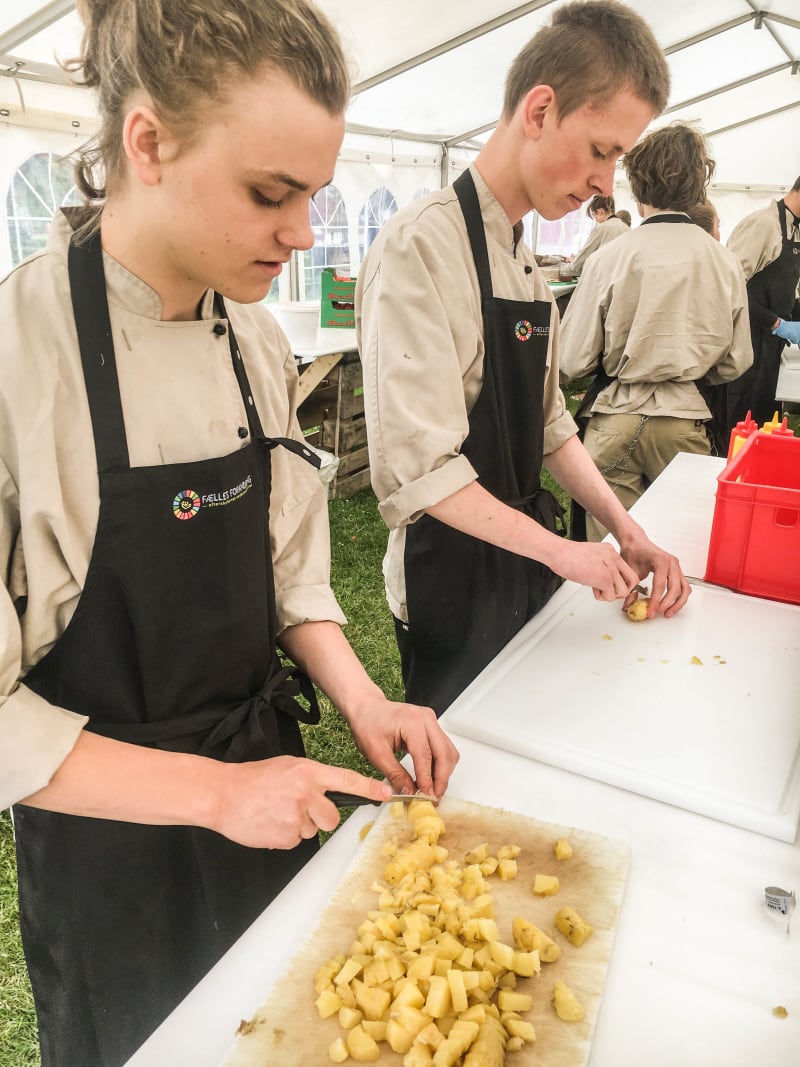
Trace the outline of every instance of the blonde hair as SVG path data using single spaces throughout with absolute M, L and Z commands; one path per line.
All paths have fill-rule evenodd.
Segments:
M 652 132 L 630 150 L 624 157 L 624 166 L 628 176 L 632 193 L 637 202 L 660 210 L 669 209 L 686 212 L 706 199 L 706 189 L 715 169 L 715 162 L 711 156 L 705 138 L 701 132 L 688 124 L 677 122 Z
M 348 102 L 350 78 L 338 35 L 324 15 L 307 0 L 76 0 L 85 28 L 80 57 L 65 64 L 67 71 L 80 74 L 84 84 L 97 90 L 101 127 L 97 136 L 76 153 L 76 185 L 94 208 L 80 229 L 86 235 L 96 230 L 107 194 L 120 186 L 124 174 L 123 127 L 127 104 L 133 92 L 141 88 L 148 94 L 160 118 L 188 143 L 198 127 L 199 117 L 209 104 L 224 99 L 226 86 L 234 80 L 251 78 L 271 69 L 282 73 L 332 114 L 342 114 Z
M 641 16 L 616 0 L 586 0 L 565 5 L 554 14 L 551 24 L 539 30 L 513 61 L 506 80 L 503 117 L 509 119 L 520 102 L 535 85 L 549 85 L 556 93 L 559 118 L 563 118 L 588 103 L 603 105 L 619 91 L 627 90 L 651 105 L 655 114 L 660 114 L 666 105 L 669 94 L 670 76 L 664 54 L 649 26 Z

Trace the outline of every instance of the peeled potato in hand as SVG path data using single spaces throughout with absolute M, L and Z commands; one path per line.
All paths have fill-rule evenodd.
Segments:
M 625 610 L 628 618 L 635 622 L 645 621 L 647 618 L 647 613 L 650 602 L 650 598 L 638 598 Z

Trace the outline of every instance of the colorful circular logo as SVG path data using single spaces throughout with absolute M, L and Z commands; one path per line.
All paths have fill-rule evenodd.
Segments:
M 526 320 L 520 320 L 515 327 L 515 335 L 518 340 L 524 342 L 529 340 L 533 334 L 533 328 L 531 323 Z
M 173 501 L 173 510 L 175 517 L 181 520 L 187 520 L 193 518 L 197 513 L 201 506 L 201 501 L 199 495 L 193 490 L 187 489 L 179 492 L 175 497 Z

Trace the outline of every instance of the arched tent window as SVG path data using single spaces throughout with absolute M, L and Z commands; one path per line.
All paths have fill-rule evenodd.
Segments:
M 310 222 L 314 236 L 314 247 L 304 255 L 304 295 L 307 300 L 319 300 L 321 293 L 321 272 L 326 267 L 336 267 L 340 273 L 349 271 L 350 257 L 347 215 L 342 195 L 334 185 L 328 185 L 317 193 L 310 203 Z
M 385 188 L 381 188 L 372 192 L 363 207 L 359 217 L 359 232 L 362 260 L 385 221 L 397 211 L 397 204 L 391 192 Z
M 7 196 L 6 219 L 8 229 L 12 265 L 16 265 L 29 255 L 40 249 L 46 244 L 48 228 L 55 213 L 62 205 L 82 203 L 82 199 L 75 189 L 71 166 L 55 154 L 44 152 L 30 156 L 20 167 L 13 176 Z

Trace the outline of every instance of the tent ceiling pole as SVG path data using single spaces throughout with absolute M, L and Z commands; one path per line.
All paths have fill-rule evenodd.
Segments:
M 551 4 L 556 0 L 529 0 L 529 2 L 519 6 L 506 13 L 479 25 L 453 38 L 358 83 L 352 89 L 353 96 L 391 79 L 471 41 L 481 37 L 492 31 Z
M 352 123 L 346 123 L 346 132 L 384 138 L 389 137 L 439 146 L 442 142 L 441 135 L 423 134 L 393 129 L 393 130 Z
M 668 56 L 683 49 L 702 42 L 713 37 L 751 21 L 755 19 L 755 12 L 750 14 L 741 16 L 728 22 L 720 24 L 708 30 L 689 38 L 684 39 L 664 49 L 664 54 Z
M 448 148 L 460 145 L 464 142 L 469 140 L 474 137 L 486 132 L 494 129 L 498 125 L 498 120 L 492 121 L 448 139 L 445 143 Z
M 10 54 L 4 54 L 0 51 L 0 76 L 33 81 L 40 83 L 66 85 L 74 87 L 78 84 L 66 72 L 55 66 L 21 59 Z
M 749 6 L 753 9 L 756 20 L 756 28 L 760 28 L 763 24 L 770 35 L 790 62 L 794 59 L 793 55 L 783 42 L 771 24 L 772 14 L 768 12 L 762 12 L 754 5 L 753 0 L 746 0 Z M 785 22 L 791 26 L 800 27 L 800 23 L 786 19 Z
M 662 114 L 666 115 L 709 99 L 726 92 L 735 89 L 780 72 L 791 68 L 792 63 L 788 61 L 763 71 L 724 85 L 710 91 L 666 108 Z
M 440 186 L 442 189 L 446 188 L 449 182 L 450 155 L 448 143 L 442 143 L 441 148 L 440 177 Z
M 790 111 L 796 108 L 800 108 L 800 100 L 797 100 L 793 103 L 784 103 L 783 108 L 774 108 L 770 111 L 764 111 L 758 115 L 753 115 L 749 118 L 741 118 L 738 123 L 731 123 L 730 126 L 721 126 L 716 130 L 712 130 L 706 135 L 709 137 L 717 137 L 719 133 L 726 133 L 731 130 L 735 130 L 742 126 L 750 126 L 754 123 L 762 122 L 762 118 L 770 118 L 774 115 L 781 115 L 785 111 Z
M 765 13 L 765 18 L 769 21 L 779 23 L 796 29 L 800 29 L 800 21 L 784 16 L 773 13 Z
M 48 4 L 25 19 L 10 28 L 0 36 L 0 53 L 10 52 L 21 43 L 48 27 L 75 9 L 75 0 L 52 0 Z

